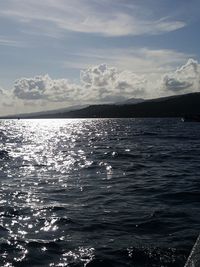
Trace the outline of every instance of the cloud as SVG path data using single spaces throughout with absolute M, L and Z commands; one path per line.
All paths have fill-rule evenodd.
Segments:
M 166 91 L 169 91 L 176 94 L 181 92 L 184 93 L 195 92 L 200 90 L 200 65 L 196 60 L 190 59 L 189 59 L 186 64 L 185 64 L 178 68 L 175 72 L 165 75 L 163 79 L 163 84 Z
M 0 46 L 4 46 L 19 47 L 24 47 L 24 44 L 22 42 L 15 40 L 10 39 L 2 36 L 0 36 Z
M 116 1 L 114 5 L 112 1 L 101 1 L 79 0 L 44 0 L 39 2 L 34 0 L 14 0 L 16 1 L 7 0 L 5 5 L 1 5 L 0 16 L 12 18 L 25 25 L 40 25 L 40 28 L 46 27 L 46 22 L 51 23 L 52 27 L 55 26 L 58 30 L 97 34 L 105 36 L 145 35 L 159 34 L 176 30 L 184 27 L 187 25 L 184 21 L 173 19 L 168 16 L 158 16 L 154 10 L 154 5 L 152 6 L 130 2 L 128 8 L 126 4 L 121 1 Z M 149 13 L 155 14 L 150 17 Z
M 99 65 L 103 62 L 105 62 L 110 66 L 114 66 L 121 70 L 128 70 L 139 74 L 150 73 L 165 74 L 166 72 L 174 70 L 175 67 L 181 64 L 186 61 L 188 57 L 192 57 L 194 55 L 179 52 L 174 50 L 166 49 L 155 49 L 132 47 L 125 49 L 116 48 L 108 49 L 85 49 L 83 50 L 80 48 L 78 53 L 68 54 L 73 60 L 64 61 L 62 64 L 64 68 L 72 69 L 71 68 L 80 70 L 84 68 L 86 69 L 89 61 L 93 65 Z
M 164 80 L 164 86 L 165 86 L 167 90 L 174 91 L 181 91 L 185 89 L 190 88 L 192 85 L 192 83 L 185 81 L 181 81 L 174 78 L 171 78 L 167 75 L 166 75 L 163 80 Z
M 129 71 L 120 71 L 113 67 L 110 67 L 105 64 L 99 64 L 101 65 L 93 66 L 81 71 L 80 76 L 80 83 L 73 83 L 66 79 L 53 79 L 48 75 L 38 76 L 31 78 L 22 78 L 15 81 L 13 91 L 13 96 L 24 103 L 38 103 L 38 105 L 46 105 L 54 102 L 61 103 L 65 103 L 65 105 L 70 105 L 80 103 L 104 103 L 113 102 L 132 97 L 145 96 L 145 87 L 147 82 L 143 76 L 139 76 Z
M 144 98 L 146 99 L 159 97 L 200 91 L 200 64 L 196 61 L 190 58 L 187 62 L 175 70 L 164 74 L 155 74 L 151 73 L 139 74 L 132 71 L 122 70 L 103 64 L 88 67 L 80 72 L 80 82 L 74 83 L 67 79 L 52 79 L 49 75 L 37 76 L 30 78 L 23 78 L 19 79 L 14 82 L 13 90 L 8 91 L 4 89 L 0 88 L 0 104 L 4 107 L 2 112 L 6 113 L 23 112 L 29 112 L 42 110 L 53 109 L 80 104 L 94 104 L 116 102 L 130 98 Z
M 13 95 L 18 99 L 24 100 L 25 102 L 32 101 L 43 103 L 53 103 L 53 102 L 70 104 L 85 103 L 105 103 L 118 101 L 122 99 L 127 99 L 133 97 L 138 98 L 136 97 L 150 98 L 173 94 L 187 93 L 192 92 L 199 91 L 200 79 L 200 66 L 197 61 L 190 59 L 183 65 L 176 70 L 168 73 L 156 75 L 152 73 L 140 74 L 126 70 L 120 70 L 114 67 L 111 67 L 106 64 L 101 64 L 89 67 L 80 72 L 80 83 L 74 83 L 66 79 L 53 79 L 48 75 L 38 76 L 31 78 L 22 78 L 17 80 L 14 84 Z
M 31 78 L 22 78 L 17 80 L 14 84 L 14 88 L 13 92 L 14 96 L 20 99 L 27 100 L 42 100 L 52 102 L 63 102 L 69 100 L 75 99 L 78 94 L 79 88 L 78 86 L 72 83 L 71 83 L 66 79 L 53 79 L 48 76 L 50 75 L 45 75 L 43 76 L 38 76 Z
M 129 71 L 120 71 L 113 67 L 109 67 L 105 64 L 100 64 L 100 65 L 88 68 L 82 71 L 80 76 L 81 80 L 82 87 L 84 88 L 85 93 L 84 97 L 92 101 L 106 102 L 119 100 L 123 98 L 125 99 L 131 97 L 136 97 L 144 95 L 145 85 L 146 87 L 146 81 L 144 77 L 135 74 Z
M 3 113 L 7 114 L 9 111 L 11 107 L 11 110 L 13 106 L 12 97 L 12 92 L 6 90 L 2 88 L 0 88 L 0 108 L 1 106 L 3 110 L 2 114 Z

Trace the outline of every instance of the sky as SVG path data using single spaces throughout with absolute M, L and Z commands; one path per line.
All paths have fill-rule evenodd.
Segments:
M 200 22 L 200 0 L 72 0 L 0 0 L 0 115 L 55 109 L 76 105 L 88 104 L 111 103 L 121 101 L 130 98 L 142 98 L 147 99 L 200 91 L 200 36 L 199 32 Z

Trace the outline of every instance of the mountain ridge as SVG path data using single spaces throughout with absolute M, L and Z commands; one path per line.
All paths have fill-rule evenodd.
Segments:
M 182 117 L 185 115 L 193 115 L 200 114 L 200 92 L 195 92 L 197 93 L 192 93 L 181 95 L 165 97 L 147 100 L 142 101 L 144 102 L 133 104 L 112 104 L 90 105 L 77 109 L 68 111 L 43 114 L 42 115 L 28 114 L 25 118 L 119 118 L 150 117 Z M 23 118 L 18 115 L 12 116 L 5 116 L 0 118 Z

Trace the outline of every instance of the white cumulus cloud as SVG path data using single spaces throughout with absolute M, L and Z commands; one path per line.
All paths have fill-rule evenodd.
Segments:
M 1 110 L 0 110 L 2 115 L 9 113 L 9 110 L 12 109 L 13 105 L 12 96 L 12 92 L 4 89 L 2 88 L 0 88 L 0 104 Z
M 38 105 L 46 105 L 54 102 L 61 103 L 65 103 L 66 105 L 70 105 L 82 103 L 106 103 L 113 102 L 133 97 L 145 97 L 146 91 L 147 81 L 143 75 L 138 75 L 130 71 L 121 71 L 116 68 L 107 66 L 106 64 L 99 64 L 101 65 L 93 66 L 81 71 L 80 76 L 80 83 L 73 83 L 66 79 L 53 79 L 48 75 L 32 77 L 33 78 L 22 78 L 15 81 L 13 91 L 13 96 L 24 103 L 29 103 L 33 106 L 33 103 L 38 103 Z
M 78 86 L 72 83 L 71 83 L 66 79 L 53 79 L 48 76 L 50 75 L 45 75 L 43 76 L 38 76 L 31 78 L 22 78 L 17 80 L 14 84 L 14 88 L 13 92 L 16 97 L 20 99 L 29 100 L 43 100 L 51 102 L 61 102 L 69 100 L 75 99 L 78 94 L 79 90 Z
M 168 73 L 156 73 L 156 76 L 152 73 L 138 74 L 132 71 L 122 70 L 103 64 L 88 67 L 80 72 L 80 82 L 74 83 L 67 79 L 53 79 L 48 75 L 42 75 L 29 78 L 22 78 L 15 81 L 12 92 L 4 89 L 0 88 L 0 103 L 3 108 L 2 113 L 28 112 L 51 109 L 80 104 L 93 104 L 117 102 L 129 98 L 144 98 L 146 99 L 193 92 L 200 92 L 200 65 L 195 59 L 189 59 L 187 62 L 175 70 Z
M 74 83 L 66 79 L 53 79 L 48 75 L 38 76 L 31 78 L 22 78 L 15 81 L 14 86 L 13 93 L 16 98 L 26 101 L 39 101 L 44 104 L 45 103 L 62 102 L 70 105 L 78 103 L 106 103 L 113 102 L 133 97 L 138 98 L 150 98 L 169 95 L 193 92 L 199 91 L 200 85 L 200 66 L 198 62 L 190 58 L 187 63 L 183 65 L 176 70 L 172 72 L 164 74 L 158 74 L 154 75 L 153 73 L 139 74 L 132 71 L 120 70 L 114 67 L 111 67 L 106 64 L 101 64 L 89 67 L 80 72 L 80 83 Z
M 145 79 L 142 75 L 136 75 L 135 73 L 128 71 L 120 71 L 113 67 L 109 67 L 105 64 L 100 64 L 100 65 L 89 68 L 81 71 L 81 82 L 85 92 L 84 97 L 92 101 L 107 102 L 112 101 L 116 101 L 121 99 L 125 99 L 131 97 L 139 97 L 144 96 L 146 84 L 147 81 Z
M 177 94 L 182 93 L 186 93 L 200 91 L 200 65 L 197 61 L 193 59 L 189 59 L 186 64 L 178 68 L 175 72 L 165 75 L 163 79 L 163 85 L 165 90 Z

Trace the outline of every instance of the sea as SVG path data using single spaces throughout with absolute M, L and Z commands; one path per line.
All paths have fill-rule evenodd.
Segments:
M 200 232 L 200 123 L 183 123 L 179 118 L 167 119 L 142 119 L 42 119 L 0 120 L 0 267 L 7 267 L 65 266 L 74 267 L 183 267 L 194 243 Z

